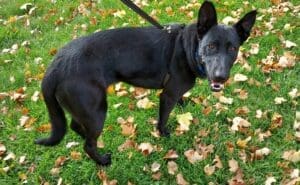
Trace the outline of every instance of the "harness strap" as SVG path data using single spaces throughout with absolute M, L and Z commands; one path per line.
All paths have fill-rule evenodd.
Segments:
M 159 29 L 164 29 L 164 27 L 160 24 L 153 18 L 150 16 L 135 4 L 130 0 L 121 0 L 124 4 L 130 8 L 138 14 L 143 18 Z

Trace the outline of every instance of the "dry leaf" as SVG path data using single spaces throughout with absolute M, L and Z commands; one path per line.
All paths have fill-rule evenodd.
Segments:
M 38 128 L 35 129 L 39 132 L 47 132 L 51 131 L 51 124 L 49 123 L 45 124 L 40 125 Z
M 285 42 L 284 40 L 285 47 L 288 48 L 297 47 L 297 44 L 291 41 L 287 40 Z
M 121 124 L 122 134 L 122 135 L 126 136 L 130 136 L 135 135 L 136 127 L 136 123 L 134 126 L 133 124 L 128 122 L 129 123 L 123 124 Z
M 259 53 L 259 44 L 251 44 L 250 54 L 255 55 Z
M 276 182 L 276 181 L 275 177 L 267 177 L 267 180 L 265 181 L 265 185 L 270 185 Z
M 275 112 L 272 117 L 271 122 L 270 129 L 272 130 L 277 128 L 282 127 L 283 119 L 282 115 L 278 113 Z
M 265 147 L 264 148 L 256 150 L 255 153 L 255 157 L 256 159 L 260 159 L 264 157 L 265 156 L 269 155 L 271 152 L 271 150 L 269 148 Z
M 232 104 L 233 102 L 233 98 L 228 98 L 224 96 L 220 96 L 219 99 L 220 102 L 224 104 Z
M 223 168 L 223 165 L 221 160 L 219 156 L 217 155 L 216 154 L 214 161 L 213 159 L 214 166 L 220 169 Z
M 290 151 L 285 151 L 282 156 L 283 159 L 296 163 L 300 161 L 300 150 L 296 151 L 297 150 L 288 150 Z
M 251 126 L 251 123 L 244 119 L 240 117 L 235 117 L 232 121 L 233 123 L 230 129 L 235 132 L 235 131 L 239 131 L 241 128 L 245 128 L 245 127 L 247 128 Z
M 169 150 L 165 156 L 162 158 L 167 159 L 177 159 L 179 157 L 176 151 L 174 150 Z
M 55 167 L 59 167 L 63 165 L 68 159 L 68 158 L 64 156 L 61 156 L 57 158 L 55 162 L 55 166 L 54 164 Z
M 153 108 L 152 107 L 156 104 L 152 102 L 151 102 L 146 96 L 145 98 L 138 100 L 137 105 L 138 108 L 147 109 Z
M 229 169 L 229 171 L 235 173 L 239 168 L 238 162 L 236 160 L 232 159 L 228 161 Z
M 169 161 L 167 164 L 168 172 L 169 174 L 174 175 L 175 175 L 175 174 L 178 170 L 178 165 L 173 161 Z
M 203 160 L 203 156 L 202 156 L 196 151 L 192 149 L 190 149 L 186 151 L 185 150 L 184 154 L 190 163 L 194 164 L 195 163 L 199 161 Z
M 248 80 L 248 77 L 245 75 L 241 74 L 237 73 L 239 74 L 235 74 L 234 77 L 234 81 L 237 82 L 243 82 Z
M 155 180 L 160 180 L 162 174 L 160 173 L 162 172 L 158 172 L 154 174 L 153 173 L 152 178 Z
M 288 94 L 292 99 L 294 99 L 299 96 L 300 96 L 300 92 L 298 95 L 298 89 L 297 88 L 293 88 Z M 0 97 L 0 99 L 1 99 L 1 98 Z
M 122 152 L 122 151 L 132 148 L 136 148 L 137 146 L 137 144 L 132 140 L 128 140 L 130 139 L 126 140 L 123 144 L 118 147 L 118 151 Z
M 274 99 L 276 105 L 277 104 L 281 104 L 287 101 L 285 98 L 281 97 L 277 97 Z
M 238 139 L 237 144 L 237 146 L 244 149 L 245 148 L 247 148 L 247 145 L 250 140 L 251 140 L 251 136 L 250 136 L 245 139 L 244 140 Z
M 176 116 L 177 122 L 178 120 L 179 125 L 176 129 L 176 131 L 180 132 L 184 132 L 189 130 L 189 125 L 190 127 L 191 122 L 193 119 L 192 114 L 189 112 L 188 112 L 184 114 L 180 114 Z
M 240 107 L 235 110 L 235 114 L 240 115 L 247 115 L 250 111 L 248 107 L 246 106 L 242 106 L 244 107 Z
M 71 159 L 76 160 L 81 160 L 81 153 L 76 151 L 71 151 L 70 155 Z
M 154 173 L 158 171 L 159 171 L 159 170 L 161 166 L 159 163 L 155 162 L 151 165 L 151 171 Z
M 0 156 L 1 156 L 6 152 L 6 148 L 4 144 L 0 143 Z
M 3 161 L 15 160 L 16 157 L 14 153 L 11 152 L 7 154 L 3 159 Z
M 151 154 L 153 152 L 154 148 L 150 143 L 141 143 L 138 147 L 138 149 L 143 153 L 141 154 L 147 155 Z
M 114 13 L 113 14 L 114 17 L 123 18 L 126 14 L 125 10 L 118 10 Z
M 186 181 L 181 173 L 179 173 L 178 175 L 177 173 L 176 180 L 176 181 L 178 185 L 186 185 L 190 184 Z
M 79 142 L 73 142 L 75 141 L 71 142 L 68 142 L 66 146 L 66 148 L 69 148 L 79 145 Z
M 208 115 L 210 114 L 212 110 L 213 110 L 211 106 L 206 107 L 205 109 L 203 109 L 202 113 L 207 116 Z
M 215 166 L 211 166 L 208 164 L 204 167 L 204 171 L 206 175 L 211 176 L 215 171 Z

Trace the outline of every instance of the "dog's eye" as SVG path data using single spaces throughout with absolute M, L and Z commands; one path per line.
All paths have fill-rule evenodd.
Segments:
M 236 51 L 238 49 L 236 47 L 232 46 L 230 46 L 229 49 L 229 51 Z
M 211 49 L 215 49 L 215 44 L 212 44 L 212 43 L 208 45 L 208 48 Z

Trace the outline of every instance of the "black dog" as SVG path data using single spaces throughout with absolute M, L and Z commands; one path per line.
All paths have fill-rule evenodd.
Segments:
M 85 139 L 84 149 L 91 158 L 101 165 L 107 165 L 111 163 L 111 154 L 100 155 L 97 151 L 96 144 L 103 127 L 107 110 L 106 89 L 111 84 L 121 81 L 140 87 L 155 89 L 163 89 L 160 98 L 159 116 L 157 128 L 162 136 L 168 136 L 169 132 L 166 127 L 167 120 L 172 109 L 185 92 L 193 87 L 196 77 L 208 78 L 212 91 L 218 91 L 222 90 L 224 82 L 229 78 L 230 70 L 237 56 L 239 47 L 248 37 L 256 17 L 256 11 L 251 11 L 233 26 L 218 25 L 216 12 L 212 3 L 205 1 L 199 11 L 197 23 L 186 26 L 178 25 L 170 26 L 170 30 L 161 30 L 153 27 L 139 28 L 123 28 L 98 32 L 91 35 L 74 40 L 61 49 L 48 69 L 42 83 L 42 91 L 49 114 L 52 126 L 51 137 L 37 140 L 36 144 L 47 145 L 56 145 L 61 141 L 66 132 L 66 121 L 63 108 L 72 115 L 71 128 Z

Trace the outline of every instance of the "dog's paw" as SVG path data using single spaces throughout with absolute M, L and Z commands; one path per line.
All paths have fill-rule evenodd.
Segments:
M 34 141 L 35 144 L 47 146 L 52 146 L 57 144 L 58 142 L 51 140 L 53 139 L 45 138 L 41 138 L 43 139 L 38 139 Z
M 101 156 L 101 161 L 98 162 L 99 165 L 103 166 L 107 166 L 111 165 L 111 153 L 108 153 Z
M 164 129 L 158 129 L 160 134 L 160 136 L 165 137 L 170 137 L 170 131 L 166 128 L 162 128 Z

